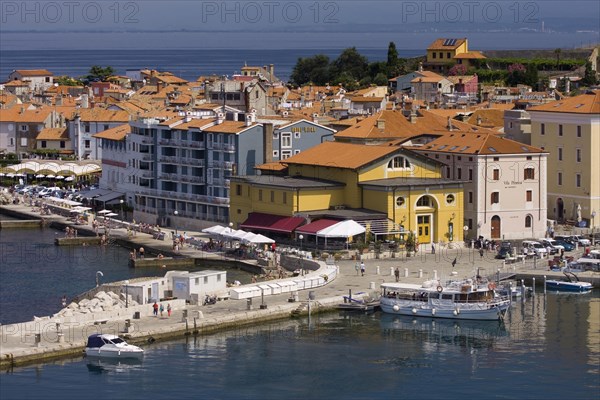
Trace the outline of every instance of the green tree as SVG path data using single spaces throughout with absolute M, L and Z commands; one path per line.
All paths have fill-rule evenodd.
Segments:
M 62 86 L 83 86 L 83 82 L 77 79 L 67 76 L 57 76 L 59 77 L 55 77 L 54 82 L 55 83 Z
M 360 54 L 355 47 L 352 47 L 344 50 L 336 60 L 332 64 L 333 72 L 339 82 L 343 73 L 349 75 L 356 81 L 358 81 L 366 76 L 368 71 L 368 59 Z M 347 78 L 343 79 L 347 81 Z
M 373 83 L 378 86 L 387 86 L 388 84 L 388 79 L 386 75 L 382 73 L 380 73 L 376 75 L 373 80 Z
M 357 90 L 359 87 L 359 83 L 356 79 L 350 72 L 344 71 L 337 77 L 336 82 L 337 83 L 341 85 L 346 89 L 350 91 Z
M 396 66 L 398 62 L 398 54 L 395 43 L 394 42 L 390 42 L 388 47 L 387 58 L 387 64 L 388 68 L 392 68 Z
M 560 69 L 560 59 L 562 50 L 559 48 L 558 48 L 554 50 L 554 53 L 556 57 L 556 68 L 557 70 Z
M 597 75 L 596 77 L 596 73 L 593 69 L 592 71 L 592 66 L 591 62 L 587 61 L 585 65 L 585 69 L 584 76 L 582 83 L 587 86 L 592 86 L 597 84 L 598 82 Z
M 539 81 L 538 70 L 535 64 L 528 64 L 526 68 L 525 75 L 524 83 L 525 83 L 535 89 L 537 89 Z
M 300 86 L 310 82 L 317 85 L 324 85 L 329 82 L 331 78 L 330 73 L 330 61 L 328 56 L 320 54 L 312 57 L 303 58 L 299 58 L 295 66 L 294 67 L 290 78 L 293 83 Z
M 87 79 L 91 81 L 97 81 L 95 80 L 105 81 L 109 77 L 114 75 L 115 73 L 114 69 L 111 66 L 103 67 L 97 65 L 93 65 L 90 69 Z

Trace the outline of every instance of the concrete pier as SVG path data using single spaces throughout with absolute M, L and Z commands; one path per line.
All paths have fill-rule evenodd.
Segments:
M 0 221 L 0 229 L 14 229 L 35 228 L 39 228 L 43 227 L 43 220 L 38 219 L 36 220 L 6 220 Z
M 55 245 L 62 246 L 73 246 L 94 245 L 101 245 L 101 237 L 69 237 L 67 238 L 55 238 Z
M 179 268 L 193 268 L 196 264 L 195 259 L 191 258 L 175 258 L 171 257 L 157 258 L 150 258 L 147 257 L 134 259 L 129 260 L 129 266 L 133 268 L 154 267 L 160 267 L 164 266 L 168 268 L 168 267 Z

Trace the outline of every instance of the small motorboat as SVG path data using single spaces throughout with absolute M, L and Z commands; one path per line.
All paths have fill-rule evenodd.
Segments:
M 88 339 L 85 350 L 85 355 L 92 357 L 115 358 L 140 358 L 143 356 L 144 350 L 137 346 L 128 344 L 125 340 L 115 335 L 109 334 L 93 334 L 88 337 Z
M 592 284 L 588 282 L 581 282 L 575 274 L 571 272 L 563 271 L 567 279 L 568 280 L 546 280 L 546 289 L 551 291 L 568 292 L 572 292 L 585 293 L 590 292 L 593 288 Z

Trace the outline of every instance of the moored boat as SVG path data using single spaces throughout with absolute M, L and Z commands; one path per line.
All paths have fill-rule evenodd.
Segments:
M 501 320 L 512 302 L 510 296 L 497 293 L 495 284 L 479 277 L 475 279 L 467 279 L 459 281 L 450 281 L 444 285 L 438 281 L 428 281 L 421 285 L 402 283 L 385 283 L 381 284 L 382 294 L 380 300 L 381 309 L 386 313 L 424 317 L 469 320 Z
M 126 343 L 126 341 L 116 335 L 108 334 L 93 334 L 88 337 L 88 339 L 85 350 L 85 355 L 92 357 L 115 358 L 142 358 L 144 351 L 140 347 Z
M 576 292 L 583 293 L 590 292 L 593 288 L 592 284 L 588 282 L 581 282 L 577 276 L 573 272 L 563 271 L 563 272 L 567 280 L 546 280 L 545 284 L 547 290 L 553 291 L 566 292 Z

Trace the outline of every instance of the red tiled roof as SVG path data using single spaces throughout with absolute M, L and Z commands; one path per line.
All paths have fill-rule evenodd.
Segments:
M 243 229 L 250 229 L 265 230 L 284 233 L 290 233 L 304 222 L 304 217 L 289 217 L 264 213 L 252 212 L 249 215 L 247 220 L 239 226 Z

